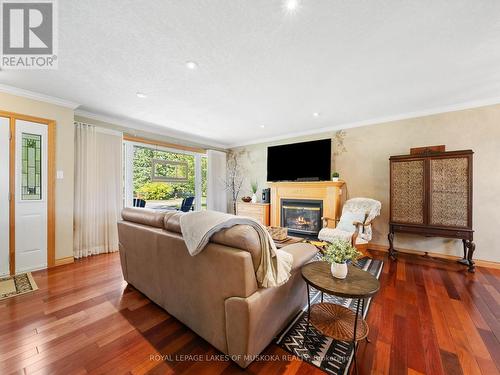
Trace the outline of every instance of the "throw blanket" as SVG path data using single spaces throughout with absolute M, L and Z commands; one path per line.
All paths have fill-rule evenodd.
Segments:
M 187 213 L 181 216 L 180 221 L 181 230 L 190 255 L 194 256 L 202 251 L 208 243 L 212 235 L 219 231 L 233 226 L 242 224 L 252 226 L 258 234 L 261 247 L 261 257 L 260 264 L 256 273 L 256 278 L 260 287 L 267 288 L 282 285 L 289 279 L 294 256 L 286 252 L 277 249 L 270 235 L 265 227 L 251 218 L 222 213 L 214 211 L 198 211 Z

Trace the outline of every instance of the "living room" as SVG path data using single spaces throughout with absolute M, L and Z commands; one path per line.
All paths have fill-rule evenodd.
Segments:
M 497 374 L 500 370 L 500 256 L 494 243 L 500 218 L 500 177 L 496 174 L 500 151 L 499 3 L 489 1 L 425 3 L 287 0 L 245 2 L 223 1 L 74 2 L 2 0 L 0 95 L 0 320 L 0 373 L 115 373 L 390 374 Z

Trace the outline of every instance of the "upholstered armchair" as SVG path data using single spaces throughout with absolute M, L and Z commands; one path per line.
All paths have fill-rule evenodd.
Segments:
M 350 241 L 358 250 L 363 252 L 367 250 L 368 244 L 372 238 L 372 222 L 376 217 L 380 215 L 381 203 L 377 200 L 366 198 L 353 198 L 346 201 L 343 207 L 341 217 L 338 221 L 335 218 L 323 217 L 323 227 L 318 234 L 318 238 L 322 241 L 332 242 L 335 238 L 341 238 Z M 334 229 L 328 226 L 330 221 L 338 222 Z

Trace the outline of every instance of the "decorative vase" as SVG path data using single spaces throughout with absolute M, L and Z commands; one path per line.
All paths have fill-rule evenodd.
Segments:
M 257 203 L 257 197 L 255 193 L 252 195 L 252 197 L 251 202 L 253 203 Z
M 340 279 L 345 279 L 347 275 L 348 271 L 348 268 L 346 263 L 332 263 L 331 266 L 331 272 L 333 276 L 334 277 Z
M 339 181 L 339 177 L 332 177 L 332 181 L 334 182 L 338 182 Z

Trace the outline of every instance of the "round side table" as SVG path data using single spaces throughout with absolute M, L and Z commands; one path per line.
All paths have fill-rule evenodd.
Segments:
M 308 321 L 320 332 L 324 335 L 340 341 L 352 341 L 354 353 L 353 357 L 356 367 L 356 342 L 367 337 L 369 328 L 363 317 L 366 299 L 377 293 L 380 287 L 379 280 L 369 273 L 351 265 L 348 266 L 348 273 L 346 279 L 337 279 L 332 276 L 329 263 L 322 261 L 316 261 L 304 265 L 301 269 L 301 274 L 307 285 L 308 309 Z M 345 298 L 357 299 L 358 301 L 355 312 L 348 308 L 336 304 L 323 302 L 323 293 Z M 311 305 L 309 289 L 310 285 L 321 292 L 321 303 Z M 306 337 L 308 329 L 306 329 Z

